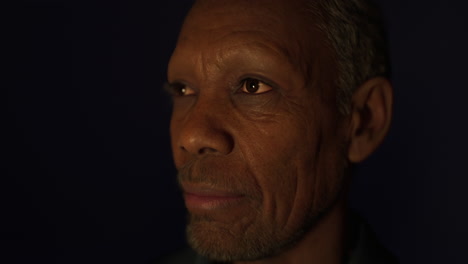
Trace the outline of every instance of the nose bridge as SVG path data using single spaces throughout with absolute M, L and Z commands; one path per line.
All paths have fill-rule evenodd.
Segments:
M 223 154 L 229 154 L 232 150 L 234 146 L 234 142 L 232 134 L 229 128 L 227 116 L 228 108 L 227 104 L 214 94 L 207 93 L 207 94 L 200 93 L 197 101 L 186 117 L 180 131 L 179 147 L 184 151 L 197 155 L 212 153 Z

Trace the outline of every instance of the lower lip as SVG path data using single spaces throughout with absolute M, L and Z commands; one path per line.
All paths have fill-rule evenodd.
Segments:
M 237 204 L 242 200 L 243 196 L 206 196 L 193 194 L 189 193 L 185 193 L 184 198 L 187 209 L 192 210 L 198 211 L 199 210 L 206 211 L 225 208 L 230 207 Z

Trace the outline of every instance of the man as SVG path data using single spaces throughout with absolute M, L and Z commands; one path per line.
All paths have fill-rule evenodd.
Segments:
M 350 167 L 368 157 L 383 140 L 388 130 L 391 117 L 392 89 L 388 79 L 388 63 L 385 51 L 385 44 L 377 11 L 365 0 L 201 0 L 196 2 L 186 18 L 168 68 L 168 87 L 174 98 L 171 125 L 171 136 L 174 159 L 189 216 L 187 235 L 189 243 L 196 253 L 185 252 L 167 259 L 166 263 L 285 263 L 394 263 L 393 259 L 373 241 L 365 227 L 347 213 L 346 201 Z

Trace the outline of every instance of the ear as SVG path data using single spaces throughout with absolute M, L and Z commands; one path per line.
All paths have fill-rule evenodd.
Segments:
M 367 81 L 358 88 L 354 93 L 352 98 L 351 119 L 350 121 L 348 158 L 350 162 L 355 163 L 361 162 L 374 152 L 377 147 L 381 144 L 389 129 L 391 121 L 392 113 L 393 94 L 392 87 L 388 79 L 381 77 L 377 77 Z

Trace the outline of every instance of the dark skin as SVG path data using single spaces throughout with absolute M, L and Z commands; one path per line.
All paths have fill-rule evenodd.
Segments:
M 188 229 L 189 242 L 200 253 L 210 258 L 238 263 L 303 263 L 307 261 L 321 263 L 341 263 L 345 251 L 343 243 L 346 205 L 344 192 L 347 164 L 364 160 L 382 141 L 390 124 L 392 95 L 390 83 L 382 77 L 369 80 L 358 89 L 353 98 L 352 113 L 343 117 L 338 111 L 333 80 L 337 74 L 332 50 L 325 45 L 324 36 L 313 27 L 313 19 L 297 11 L 305 8 L 302 0 L 220 1 L 198 1 L 186 19 L 168 68 L 168 78 L 174 97 L 174 107 L 171 122 L 171 134 L 173 153 L 190 218 Z

